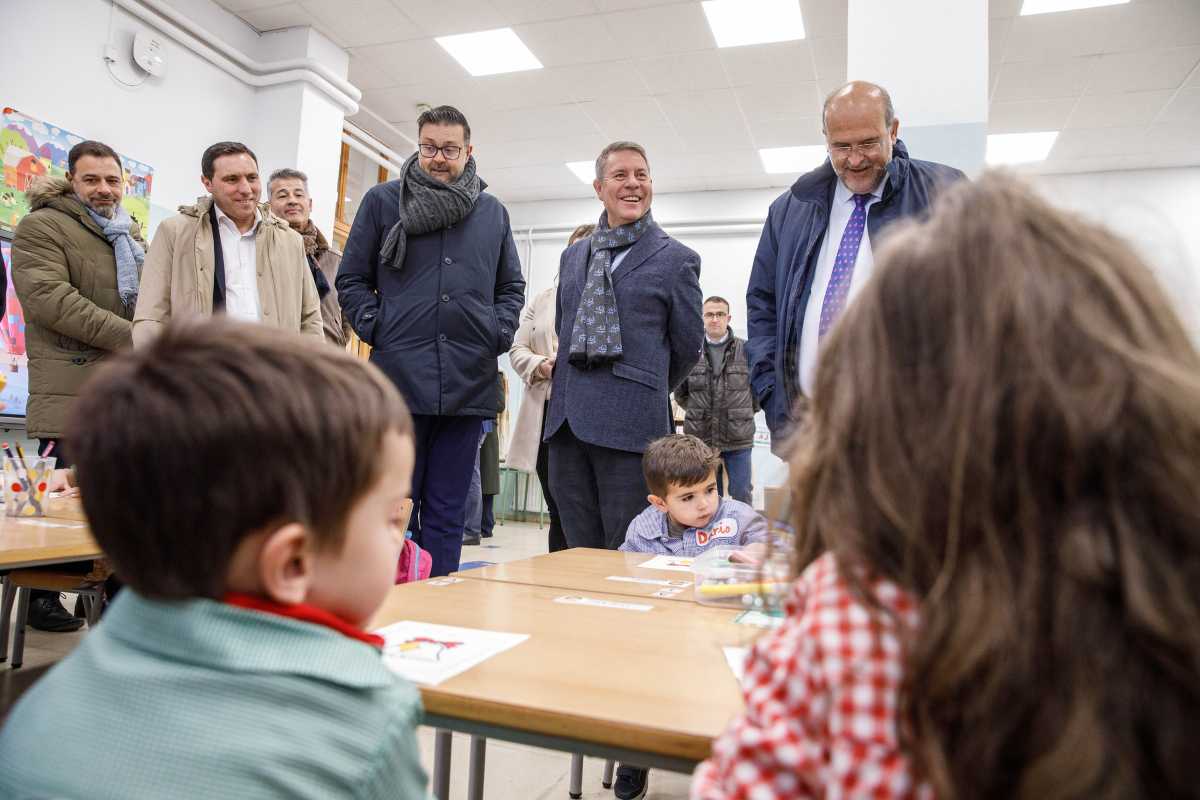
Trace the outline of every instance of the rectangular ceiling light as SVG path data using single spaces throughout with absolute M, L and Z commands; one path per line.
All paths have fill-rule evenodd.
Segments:
M 583 182 L 588 185 L 592 185 L 595 175 L 595 165 L 594 161 L 575 161 L 573 162 L 566 162 L 566 166 Z
M 755 44 L 805 39 L 805 31 L 798 0 L 706 0 L 702 5 L 718 47 L 732 47 Z
M 767 173 L 802 173 L 810 171 L 820 165 L 827 158 L 827 151 L 825 145 L 812 145 L 758 149 L 760 158 Z
M 473 77 L 538 69 L 544 67 L 510 27 L 491 30 L 436 38 L 437 43 L 459 62 Z
M 1058 130 L 1047 132 L 1038 132 L 988 135 L 987 140 L 985 161 L 991 166 L 1023 164 L 1044 161 L 1048 156 L 1059 134 Z
M 1125 4 L 1131 0 L 1024 0 L 1020 13 L 1023 16 L 1084 9 Z

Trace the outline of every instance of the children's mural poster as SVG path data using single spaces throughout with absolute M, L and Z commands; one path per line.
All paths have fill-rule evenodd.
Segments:
M 4 107 L 0 119 L 0 155 L 3 165 L 3 183 L 0 187 L 0 226 L 11 230 L 29 210 L 26 194 L 33 181 L 45 175 L 61 177 L 67 173 L 69 149 L 86 138 L 54 125 L 25 115 L 11 108 Z M 144 230 L 149 224 L 153 168 L 121 153 L 125 176 L 123 206 Z
M 0 235 L 0 255 L 3 259 L 7 282 L 7 289 L 4 299 L 3 315 L 0 319 L 0 343 L 3 349 L 0 353 L 0 416 L 25 416 L 28 394 L 28 372 L 25 345 L 25 323 L 22 310 L 17 300 L 11 276 L 11 244 L 5 236 Z
M 67 173 L 69 150 L 85 138 L 54 125 L 25 115 L 5 106 L 0 113 L 0 156 L 3 166 L 3 179 L 0 183 L 0 250 L 7 274 L 7 288 L 0 325 L 0 384 L 0 417 L 25 417 L 28 394 L 28 375 L 25 345 L 25 319 L 13 287 L 10 233 L 29 210 L 27 191 L 36 179 L 47 175 L 61 177 Z M 144 163 L 121 154 L 125 177 L 122 205 L 145 231 L 149 222 L 153 169 Z

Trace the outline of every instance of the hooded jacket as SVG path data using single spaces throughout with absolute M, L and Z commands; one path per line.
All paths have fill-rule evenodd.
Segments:
M 28 434 L 36 438 L 56 438 L 62 436 L 71 403 L 85 380 L 109 353 L 130 346 L 133 308 L 124 306 L 118 294 L 116 263 L 113 248 L 76 195 L 68 179 L 53 177 L 36 181 L 27 194 L 31 210 L 17 226 L 12 247 L 12 273 L 14 288 L 25 315 L 25 335 L 29 369 Z M 145 248 L 139 225 L 134 221 L 130 234 Z
M 206 195 L 190 206 L 180 206 L 178 215 L 160 223 L 145 262 L 134 321 L 133 337 L 135 345 L 143 346 L 173 317 L 193 315 L 208 316 L 212 315 L 215 268 L 214 239 L 208 211 L 214 201 Z M 257 284 L 261 323 L 324 338 L 320 301 L 307 261 L 302 237 L 285 221 L 275 216 L 267 204 L 260 204 L 261 221 L 255 236 Z
M 802 399 L 798 371 L 799 334 L 804 321 L 824 235 L 827 231 L 837 176 L 828 160 L 823 165 L 804 175 L 771 204 L 755 257 L 747 292 L 748 332 L 746 348 L 750 363 L 752 388 L 766 416 L 772 436 L 772 451 L 783 455 L 787 438 L 799 420 L 794 416 L 797 403 Z M 937 163 L 911 159 L 902 141 L 896 142 L 880 201 L 871 205 L 867 217 L 867 230 L 874 247 L 881 233 L 895 221 L 924 214 L 941 188 L 966 177 L 960 170 Z

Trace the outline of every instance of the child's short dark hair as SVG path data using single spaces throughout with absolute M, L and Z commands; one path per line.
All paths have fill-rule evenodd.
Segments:
M 143 595 L 165 599 L 223 596 L 229 560 L 245 536 L 271 525 L 299 522 L 309 529 L 320 547 L 341 547 L 351 506 L 379 479 L 381 442 L 388 431 L 412 435 L 412 420 L 398 391 L 376 368 L 320 340 L 260 325 L 217 319 L 172 322 L 147 348 L 118 355 L 87 384 L 75 405 L 66 434 L 91 531 L 123 580 Z
M 709 446 L 695 436 L 684 434 L 673 434 L 656 439 L 647 446 L 643 459 L 643 470 L 646 483 L 651 493 L 665 498 L 671 486 L 690 486 L 704 481 L 714 474 L 721 461 L 720 452 Z

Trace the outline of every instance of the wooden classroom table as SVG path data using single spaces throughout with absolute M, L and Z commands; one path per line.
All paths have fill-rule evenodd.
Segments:
M 694 602 L 693 576 L 691 572 L 650 569 L 642 569 L 638 565 L 654 558 L 654 554 L 632 553 L 590 548 L 571 548 L 562 551 L 455 573 L 456 577 L 561 588 L 581 592 L 602 592 L 656 602 L 663 600 Z M 673 587 L 666 582 L 687 582 L 688 587 L 668 598 L 653 597 L 656 592 Z M 610 577 L 631 577 L 656 583 L 614 580 Z
M 747 646 L 761 630 L 731 622 L 737 612 L 654 598 L 646 599 L 584 590 L 465 578 L 445 586 L 428 581 L 395 586 L 368 628 L 373 630 L 404 619 L 530 635 L 526 641 L 436 686 L 420 686 L 428 725 L 445 730 L 583 754 L 687 773 L 710 753 L 711 742 L 742 707 L 741 690 L 723 655 L 722 646 Z M 553 602 L 566 594 L 653 607 L 645 612 Z M 434 783 L 449 779 L 448 747 L 439 746 Z
M 4 516 L 0 505 L 0 570 L 9 570 L 89 560 L 100 557 L 102 553 L 91 534 L 80 504 L 77 498 L 54 498 L 47 517 L 16 518 Z

